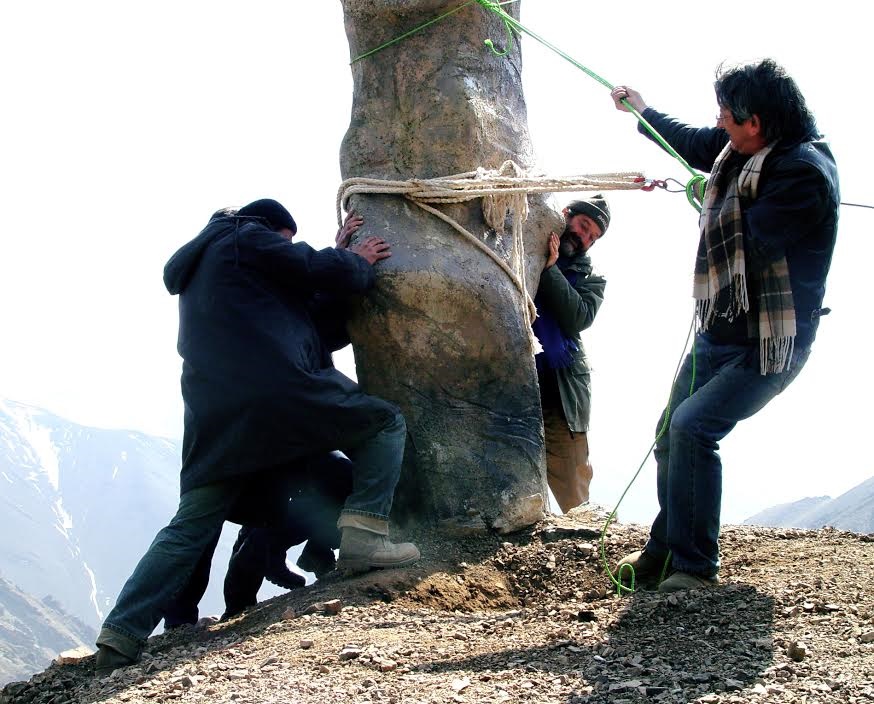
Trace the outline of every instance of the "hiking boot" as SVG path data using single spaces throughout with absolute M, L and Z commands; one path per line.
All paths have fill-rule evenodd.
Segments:
M 420 557 L 420 551 L 413 543 L 393 543 L 388 539 L 389 531 L 388 521 L 373 515 L 343 510 L 336 526 L 342 530 L 337 569 L 348 574 L 362 572 L 377 568 L 390 568 L 407 566 L 417 561 Z
M 98 650 L 95 661 L 95 675 L 98 677 L 105 677 L 110 675 L 117 669 L 129 666 L 135 663 L 136 660 L 127 656 L 116 650 L 106 645 L 102 644 L 98 646 Z
M 718 585 L 719 581 L 717 576 L 710 578 L 680 571 L 677 571 L 672 574 L 659 585 L 658 590 L 661 593 L 669 593 L 687 590 L 705 588 L 710 588 Z
M 305 546 L 296 563 L 299 568 L 303 571 L 313 573 L 318 579 L 336 568 L 336 559 L 332 548 L 315 544 L 310 539 Z
M 665 558 L 658 558 L 644 549 L 630 554 L 619 561 L 616 566 L 616 577 L 625 586 L 631 586 L 632 578 L 632 573 L 630 569 L 622 569 L 624 565 L 630 565 L 633 571 L 635 585 L 643 587 L 657 585 L 665 564 Z
M 268 556 L 267 565 L 264 576 L 268 581 L 277 586 L 289 590 L 291 590 L 305 586 L 306 582 L 304 577 L 293 572 L 288 567 L 285 559 L 286 553 L 283 549 L 281 553 L 277 552 L 273 552 Z
M 411 565 L 420 558 L 420 550 L 413 543 L 392 543 L 387 536 L 372 532 L 368 530 L 350 527 L 343 527 L 337 569 L 347 573 L 363 572 L 376 568 L 391 568 Z

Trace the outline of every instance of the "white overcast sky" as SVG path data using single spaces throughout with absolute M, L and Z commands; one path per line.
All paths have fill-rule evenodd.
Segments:
M 0 204 L 2 208 L 0 396 L 40 406 L 84 424 L 130 428 L 172 437 L 181 437 L 180 361 L 175 351 L 176 304 L 161 284 L 162 265 L 176 248 L 195 235 L 216 208 L 271 196 L 284 202 L 298 219 L 300 237 L 318 247 L 332 243 L 340 142 L 349 121 L 352 86 L 340 3 L 261 0 L 246 2 L 60 2 L 5 3 L 0 11 Z M 692 123 L 711 124 L 717 111 L 711 85 L 717 64 L 773 56 L 795 76 L 837 154 L 845 200 L 873 204 L 869 25 L 857 3 L 768 2 L 755 4 L 697 3 L 693 13 L 676 4 L 524 0 L 521 20 L 609 81 L 636 86 L 649 103 Z M 825 303 L 835 311 L 823 321 L 809 365 L 790 390 L 725 440 L 724 520 L 737 521 L 769 505 L 812 495 L 838 495 L 874 473 L 868 444 L 872 415 L 870 264 L 874 259 L 874 211 L 845 208 Z M 611 194 L 613 219 L 609 234 L 592 252 L 596 264 L 608 277 L 607 300 L 585 340 L 594 365 L 595 403 L 590 437 L 596 474 L 592 499 L 611 508 L 648 448 L 691 320 L 690 276 L 697 239 L 695 214 L 681 195 L 634 193 Z M 635 133 L 632 117 L 615 111 L 605 88 L 529 39 L 523 39 L 525 88 L 531 133 L 540 168 L 554 175 L 642 169 L 649 177 L 686 179 L 683 168 Z M 652 515 L 654 465 L 651 459 L 620 511 L 620 518 L 647 521 Z M 338 362 L 349 369 L 348 353 Z

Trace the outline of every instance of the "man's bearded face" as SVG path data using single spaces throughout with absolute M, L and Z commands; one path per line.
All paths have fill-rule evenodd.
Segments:
M 582 244 L 579 238 L 573 233 L 567 224 L 560 238 L 559 251 L 560 256 L 568 258 L 576 256 L 582 249 Z

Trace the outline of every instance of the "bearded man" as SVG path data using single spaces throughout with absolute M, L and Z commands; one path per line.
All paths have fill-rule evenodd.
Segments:
M 591 326 L 603 301 L 606 279 L 593 271 L 588 249 L 605 233 L 610 221 L 609 205 L 599 193 L 586 200 L 573 201 L 563 210 L 566 226 L 561 236 L 550 233 L 547 257 L 535 299 L 538 317 L 532 326 L 543 350 L 535 358 L 539 381 L 544 425 L 548 484 L 561 510 L 565 512 L 588 501 L 593 470 L 589 459 L 588 432 L 591 396 L 590 368 L 579 333 Z

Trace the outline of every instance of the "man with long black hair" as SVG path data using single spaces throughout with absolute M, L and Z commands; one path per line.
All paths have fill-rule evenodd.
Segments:
M 664 592 L 715 585 L 718 581 L 722 469 L 718 445 L 738 422 L 755 414 L 792 382 L 807 361 L 821 317 L 830 311 L 822 306 L 836 236 L 840 198 L 836 164 L 795 81 L 772 59 L 718 70 L 714 87 L 719 111 L 715 127 L 694 128 L 648 106 L 637 91 L 618 85 L 611 94 L 617 109 L 627 111 L 623 99 L 636 109 L 692 167 L 711 173 L 703 199 L 693 290 L 698 324 L 693 353 L 685 359 L 671 396 L 668 430 L 659 436 L 655 449 L 659 510 L 645 548 L 619 561 L 634 568 L 638 583 L 656 580 L 670 556 L 671 575 L 658 586 Z M 787 441 L 775 434 L 775 443 Z

